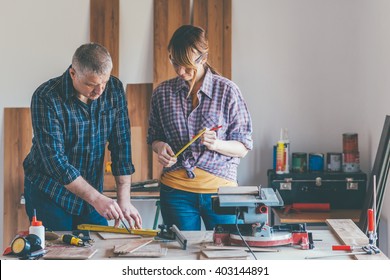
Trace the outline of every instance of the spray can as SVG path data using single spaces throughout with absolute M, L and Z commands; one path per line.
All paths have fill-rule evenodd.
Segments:
M 45 247 L 45 229 L 43 225 L 42 226 L 42 221 L 38 221 L 37 218 L 36 213 L 36 209 L 34 209 L 34 215 L 32 219 L 31 224 L 29 228 L 29 234 L 34 234 L 36 235 L 40 238 L 41 242 L 41 246 L 43 250 Z

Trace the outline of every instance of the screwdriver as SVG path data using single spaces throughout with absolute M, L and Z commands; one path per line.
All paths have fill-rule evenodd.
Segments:
M 72 235 L 68 234 L 63 234 L 65 235 L 62 235 L 61 239 L 64 243 L 77 246 L 84 246 L 84 244 L 83 240 Z

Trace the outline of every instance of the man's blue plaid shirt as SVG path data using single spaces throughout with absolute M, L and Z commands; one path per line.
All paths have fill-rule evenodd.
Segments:
M 135 171 L 132 163 L 130 125 L 126 98 L 122 83 L 116 78 L 111 76 L 101 97 L 88 104 L 83 103 L 76 96 L 68 69 L 63 75 L 52 79 L 43 84 L 34 92 L 31 103 L 31 111 L 34 136 L 31 151 L 24 161 L 25 176 L 33 183 L 33 187 L 38 189 L 31 191 L 42 191 L 71 214 L 77 215 L 81 213 L 84 201 L 67 190 L 64 186 L 74 181 L 77 177 L 81 176 L 96 189 L 101 192 L 103 188 L 103 170 L 105 146 L 108 141 L 111 154 L 113 176 L 130 175 Z

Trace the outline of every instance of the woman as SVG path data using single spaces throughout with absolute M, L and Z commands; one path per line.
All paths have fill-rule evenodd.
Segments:
M 180 230 L 201 230 L 201 217 L 207 230 L 213 229 L 216 224 L 233 224 L 236 219 L 234 215 L 217 215 L 212 208 L 211 196 L 216 194 L 219 187 L 224 186 L 237 186 L 237 167 L 240 161 L 253 146 L 251 135 L 252 131 L 252 124 L 249 112 L 238 87 L 231 81 L 219 75 L 207 61 L 208 57 L 208 42 L 203 29 L 192 25 L 184 25 L 177 29 L 168 44 L 169 59 L 177 74 L 176 78 L 161 83 L 155 90 L 152 96 L 149 121 L 148 142 L 158 156 L 158 160 L 164 167 L 160 182 L 160 199 L 162 215 L 165 225 L 175 224 Z M 202 136 L 181 153 L 176 155 L 198 132 L 206 128 Z

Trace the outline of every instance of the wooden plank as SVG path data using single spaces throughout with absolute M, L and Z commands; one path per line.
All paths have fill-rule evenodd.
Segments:
M 147 157 L 143 157 L 142 150 L 142 148 L 147 145 L 145 145 L 145 139 L 142 134 L 143 128 L 138 126 L 133 126 L 135 127 L 131 127 L 131 135 L 132 159 L 135 169 L 135 173 L 132 174 L 132 182 L 137 182 L 142 181 L 142 172 L 148 171 L 147 167 L 146 170 L 142 168 L 142 163 L 145 158 L 146 161 Z
M 52 247 L 48 248 L 48 253 L 43 256 L 44 259 L 70 260 L 83 260 L 91 258 L 97 251 L 98 250 L 93 247 L 89 247 L 85 248 L 85 247 L 80 248 L 70 247 L 66 247 L 60 246 L 62 247 Z
M 23 161 L 29 152 L 32 144 L 32 128 L 30 110 L 29 108 L 5 108 L 4 111 L 4 195 L 4 223 L 3 242 L 4 246 L 8 246 L 17 232 L 28 230 L 29 222 L 24 205 L 20 204 L 20 200 L 21 196 L 24 192 L 24 180 Z
M 339 238 L 341 244 L 345 245 L 349 245 L 357 247 L 361 247 L 369 244 L 368 238 L 358 227 L 352 220 L 348 219 L 327 219 L 326 222 L 330 228 L 333 233 Z M 380 254 L 370 255 L 354 255 L 353 258 L 361 260 L 367 260 L 388 259 L 382 252 Z
M 209 42 L 209 54 L 208 59 L 210 64 L 219 72 L 224 76 L 231 79 L 231 60 L 232 42 L 231 27 L 232 7 L 231 0 L 194 0 L 193 5 L 193 24 L 202 27 L 206 31 Z
M 155 88 L 162 82 L 176 76 L 176 74 L 168 59 L 168 53 L 167 48 L 171 37 L 176 29 L 185 24 L 190 24 L 190 0 L 172 0 L 168 1 L 164 0 L 154 0 L 154 67 L 153 88 Z M 160 177 L 162 170 L 162 165 L 158 163 L 157 155 L 153 152 L 151 163 L 151 175 L 153 179 L 157 179 Z
M 113 63 L 112 75 L 117 76 L 119 75 L 119 0 L 112 0 L 108 1 L 104 0 L 90 0 L 90 41 L 95 42 L 101 44 L 107 48 L 111 55 Z
M 175 30 L 184 24 L 190 24 L 190 0 L 172 0 L 168 1 L 164 0 L 155 0 L 154 3 L 154 74 L 153 83 L 154 89 L 160 83 L 165 80 L 175 77 L 176 74 L 168 59 L 168 53 L 167 48 L 170 40 Z
M 136 171 L 140 177 L 136 177 L 138 181 L 144 181 L 152 178 L 152 151 L 150 146 L 146 142 L 147 134 L 149 123 L 148 121 L 149 117 L 150 99 L 153 89 L 153 84 L 128 84 L 126 88 L 126 92 L 128 105 L 129 116 L 132 128 L 135 127 L 140 127 L 140 135 L 138 139 L 137 147 L 140 151 L 141 160 L 140 165 Z
M 328 212 L 306 212 L 288 213 L 284 213 L 282 209 L 272 208 L 273 212 L 280 223 L 325 223 L 327 219 L 350 219 L 354 222 L 359 222 L 359 219 L 361 210 L 355 209 L 333 209 Z
M 141 248 L 141 246 L 145 246 L 150 243 L 154 241 L 154 239 L 152 238 L 141 238 L 143 239 L 132 240 L 120 245 L 115 245 L 114 248 L 113 252 L 116 254 L 122 254 L 131 253 L 138 248 Z

